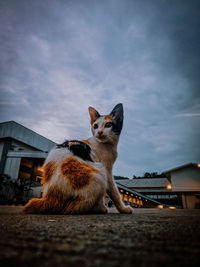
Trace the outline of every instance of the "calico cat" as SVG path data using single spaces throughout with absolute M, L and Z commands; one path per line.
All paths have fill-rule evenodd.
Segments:
M 93 136 L 86 140 L 78 141 L 76 140 L 66 141 L 62 144 L 56 146 L 49 154 L 44 164 L 43 183 L 43 195 L 41 199 L 32 199 L 25 205 L 23 213 L 47 213 L 70 214 L 93 213 L 107 213 L 107 209 L 104 203 L 104 197 L 106 193 L 110 196 L 119 212 L 122 213 L 132 213 L 132 207 L 125 207 L 122 201 L 118 190 L 113 178 L 112 173 L 113 165 L 117 157 L 117 146 L 122 128 L 123 124 L 123 104 L 117 104 L 109 115 L 101 115 L 93 107 L 89 107 L 89 112 L 91 120 L 91 128 Z

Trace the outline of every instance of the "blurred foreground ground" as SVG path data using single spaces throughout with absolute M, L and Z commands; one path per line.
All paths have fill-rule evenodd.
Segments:
M 194 210 L 142 209 L 136 209 L 134 214 L 129 215 L 119 214 L 113 209 L 106 215 L 25 215 L 21 214 L 21 207 L 12 207 L 0 206 L 0 266 L 40 266 L 44 267 L 49 266 L 64 266 L 68 267 L 75 266 L 89 266 L 93 267 L 98 266 L 120 266 L 122 267 L 131 266 L 200 266 L 200 210 Z

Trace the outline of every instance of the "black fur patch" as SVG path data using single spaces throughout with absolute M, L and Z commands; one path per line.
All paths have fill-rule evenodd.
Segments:
M 69 141 L 65 141 L 64 143 L 60 144 L 57 145 L 57 148 L 68 148 L 74 155 L 79 157 L 83 159 L 84 160 L 91 161 L 93 162 L 90 155 L 91 154 L 91 150 L 90 146 L 83 142 L 76 140 L 71 140 Z
M 113 129 L 113 131 L 116 135 L 120 135 L 123 125 L 123 121 L 122 121 L 117 118 L 113 124 L 112 131 Z
M 95 117 L 96 119 L 101 117 L 101 116 L 98 112 L 97 110 L 95 113 Z
M 114 119 L 113 124 L 113 129 L 112 127 L 113 132 L 117 135 L 120 135 L 123 125 L 123 106 L 120 102 L 120 104 L 116 105 L 110 114 Z

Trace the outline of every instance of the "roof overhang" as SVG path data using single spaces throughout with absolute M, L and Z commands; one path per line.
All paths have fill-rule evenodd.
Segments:
M 7 155 L 8 157 L 17 158 L 38 158 L 45 159 L 47 157 L 48 153 L 44 152 L 30 151 L 32 152 L 23 152 L 25 151 L 19 152 L 9 151 Z
M 166 175 L 171 173 L 174 172 L 178 171 L 178 170 L 190 167 L 193 167 L 200 168 L 200 164 L 194 163 L 187 163 L 189 164 L 185 164 L 169 170 L 164 171 L 163 173 Z

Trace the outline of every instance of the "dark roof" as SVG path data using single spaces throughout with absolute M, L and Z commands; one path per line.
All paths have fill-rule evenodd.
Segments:
M 119 180 L 118 180 L 116 181 L 115 181 L 118 187 L 119 188 L 120 188 L 124 190 L 130 192 L 128 193 L 133 193 L 133 194 L 149 201 L 152 203 L 154 203 L 156 205 L 162 205 L 167 207 L 168 205 L 162 203 L 147 196 L 142 194 L 141 193 L 131 189 L 125 186 L 119 182 Z
M 115 181 L 123 185 L 128 187 L 129 188 L 161 188 L 165 187 L 164 188 L 169 184 L 170 184 L 169 180 L 165 177 L 161 178 L 144 178 L 134 179 L 130 179 L 124 180 L 126 179 L 119 180 L 117 180 Z
M 25 144 L 44 152 L 48 151 L 53 147 L 55 146 L 55 143 L 52 141 L 29 129 L 18 123 L 14 121 L 6 121 L 8 122 L 4 122 L 0 123 L 0 139 L 8 138 L 12 138 Z

